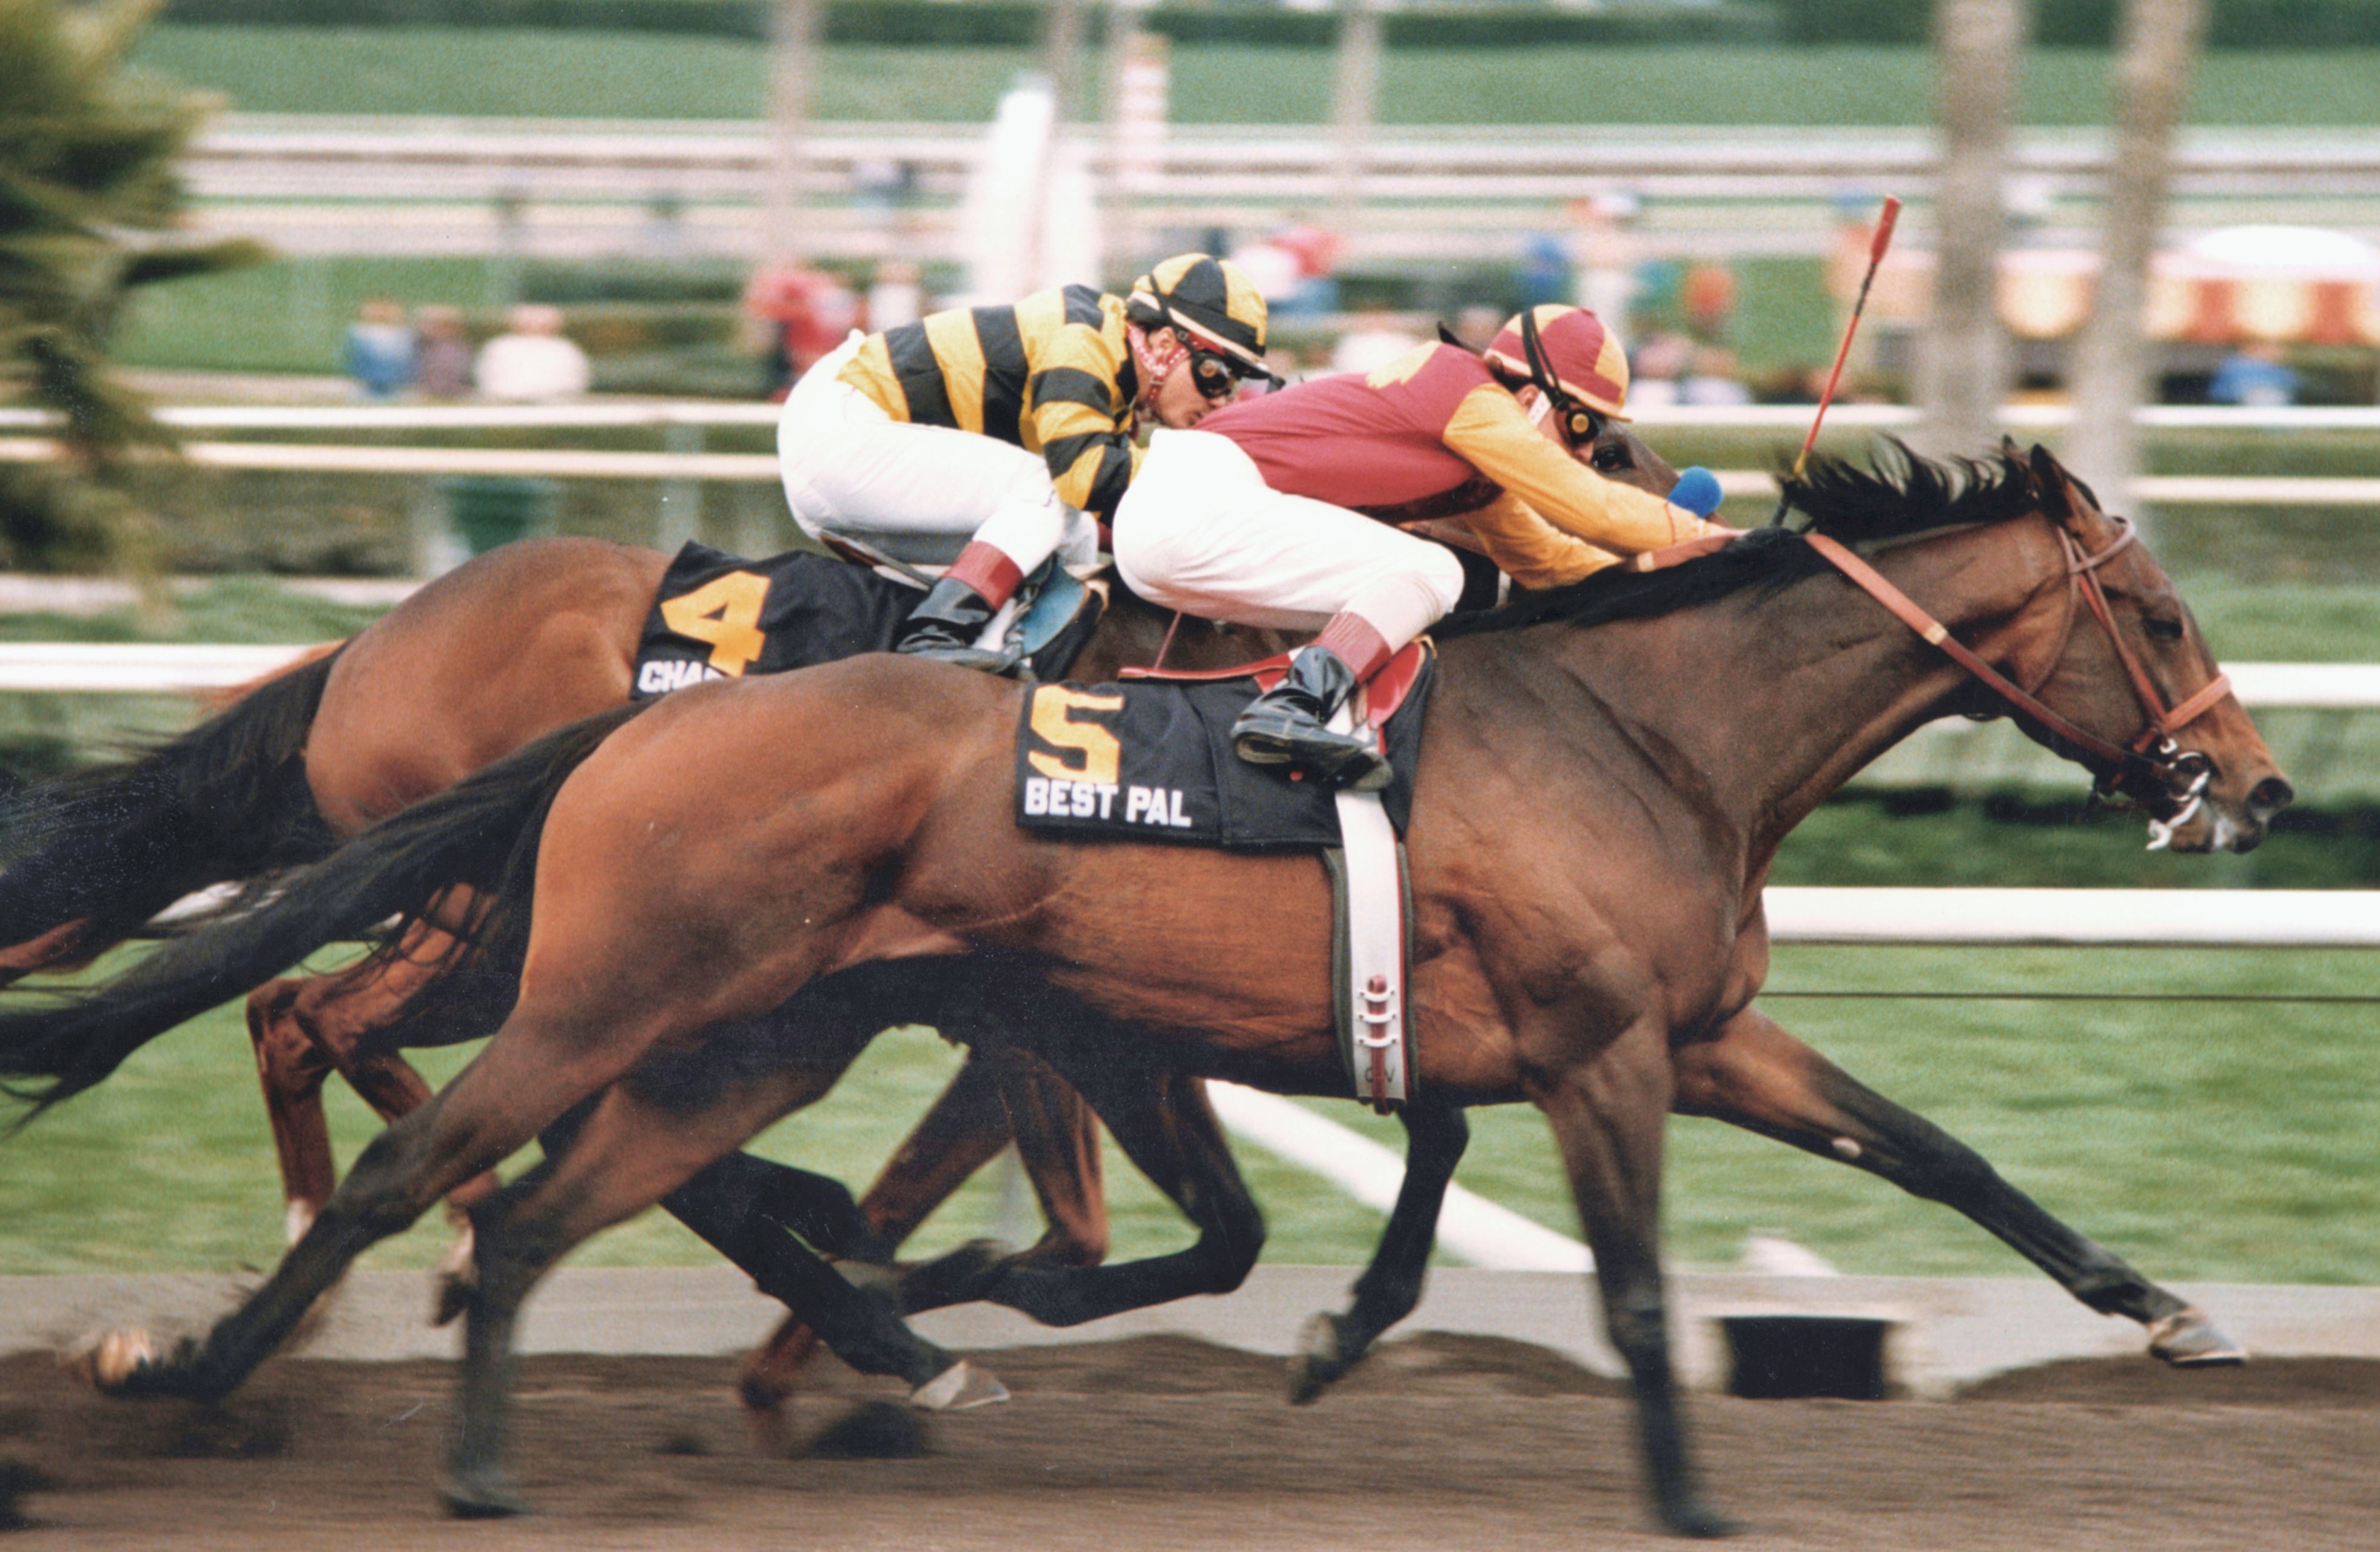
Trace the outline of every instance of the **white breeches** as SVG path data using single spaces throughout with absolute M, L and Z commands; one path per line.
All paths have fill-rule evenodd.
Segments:
M 973 539 L 993 545 L 1027 573 L 1063 546 L 1068 565 L 1087 565 L 1097 560 L 1098 536 L 1095 521 L 1058 499 L 1043 458 L 986 435 L 899 421 L 856 389 L 835 379 L 863 338 L 856 333 L 845 345 L 818 361 L 787 395 L 777 429 L 781 475 L 793 516 L 813 539 L 823 530 L 851 535 L 915 565 L 946 565 Z
M 1204 618 L 1259 627 L 1316 631 L 1342 611 L 1360 614 L 1394 649 L 1412 639 L 1453 607 L 1464 583 L 1461 564 L 1446 548 L 1330 503 L 1269 490 L 1256 464 L 1237 444 L 1219 433 L 1160 430 L 1113 521 L 1113 551 L 1117 570 L 1128 586 L 1150 601 Z

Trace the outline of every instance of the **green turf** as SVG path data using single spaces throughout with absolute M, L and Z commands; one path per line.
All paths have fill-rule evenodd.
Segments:
M 760 44 L 707 38 L 498 30 L 242 28 L 164 25 L 152 30 L 137 55 L 141 64 L 223 94 L 238 109 L 259 112 L 719 118 L 755 117 L 764 110 L 766 54 Z M 1560 123 L 1906 126 L 1930 121 L 1934 66 L 1926 50 L 1900 47 L 1766 48 L 1738 45 L 1397 51 L 1386 61 L 1378 115 L 1384 123 L 1481 125 Z M 828 49 L 814 111 L 828 119 L 985 120 L 1008 82 L 1038 61 L 1029 49 L 847 46 Z M 2371 124 L 2380 113 L 2371 51 L 2216 53 L 2202 61 L 2192 104 L 2193 123 L 2248 126 Z M 1172 49 L 1172 117 L 1185 123 L 1320 122 L 1329 115 L 1335 63 L 1330 51 L 1192 44 Z M 2028 57 L 2022 79 L 2023 122 L 2049 127 L 2101 122 L 2107 110 L 2108 58 L 2088 51 L 2046 48 Z
M 1771 1011 L 1852 1072 L 1981 1148 L 2016 1184 L 2159 1278 L 2369 1283 L 2380 1279 L 2380 1102 L 2368 1078 L 2369 1009 L 2267 1006 L 1778 1000 Z M 151 1046 L 113 1079 L 0 1147 L 0 1273 L 261 1267 L 276 1254 L 281 1208 L 245 1038 L 228 1009 Z M 1705 1122 L 1673 1122 L 1666 1217 L 1672 1256 L 1683 1265 L 1727 1266 L 1748 1232 L 1780 1232 L 1854 1271 L 2018 1276 L 2023 1265 L 1976 1229 L 1855 1171 Z M 1781 950 L 1771 985 L 1779 989 L 2254 990 L 2361 994 L 2380 991 L 2369 955 L 2085 951 L 1970 951 Z M 760 1151 L 863 1182 L 952 1068 L 956 1057 L 926 1031 L 888 1036 L 827 1102 L 766 1134 Z M 1309 1177 L 1245 1145 L 1237 1150 L 1271 1223 L 1268 1260 L 1354 1264 L 1368 1255 L 1379 1219 Z M 1543 1124 L 1532 1110 L 1478 1110 L 1461 1183 L 1557 1229 L 1576 1231 Z M 1179 1219 L 1110 1151 L 1118 1256 L 1147 1255 L 1186 1243 Z M 597 1240 L 579 1259 L 599 1264 L 705 1263 L 710 1253 L 656 1214 Z M 1002 1229 L 997 1170 L 986 1173 L 923 1231 L 922 1249 Z M 434 1219 L 374 1252 L 368 1265 L 424 1266 L 444 1239 Z M 343 1160 L 372 1132 L 363 1109 L 341 1091 L 332 1105 Z M 1315 1102 L 1320 1111 L 1401 1147 L 1398 1129 L 1345 1102 Z M 453 1053 L 425 1053 L 434 1077 L 454 1069 Z

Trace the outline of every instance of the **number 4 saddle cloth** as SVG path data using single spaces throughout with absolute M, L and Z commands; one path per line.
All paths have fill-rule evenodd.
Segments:
M 890 650 L 922 589 L 861 564 L 799 550 L 753 562 L 692 541 L 670 563 L 641 636 L 632 682 L 632 697 L 646 700 L 705 680 L 794 671 L 868 652 Z M 1104 598 L 1053 565 L 1020 588 L 1017 618 L 1006 628 L 1021 664 L 1034 673 L 1060 673 L 1089 637 L 1104 607 Z

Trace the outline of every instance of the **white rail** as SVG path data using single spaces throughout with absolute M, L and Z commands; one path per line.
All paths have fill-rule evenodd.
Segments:
M 312 648 L 307 645 L 219 645 L 215 644 L 37 642 L 0 644 L 0 692 L 103 692 L 161 694 L 212 690 L 239 685 L 276 670 Z M 2226 664 L 2242 705 L 2252 708 L 2380 709 L 2380 664 L 2250 662 Z
M 783 410 L 772 403 L 725 401 L 603 400 L 557 405 L 351 405 L 163 406 L 155 413 L 168 426 L 194 430 L 368 430 L 599 429 L 773 426 Z M 2205 406 L 2149 406 L 2135 411 L 2136 424 L 2155 429 L 2294 432 L 2325 430 L 2380 431 L 2380 406 L 2238 407 Z M 1709 406 L 1647 404 L 1631 411 L 1634 424 L 1691 429 L 1804 430 L 1815 406 L 1803 403 Z M 1848 403 L 1830 408 L 1828 425 L 1890 430 L 1920 424 L 1922 412 L 1907 405 Z M 2013 404 L 2002 406 L 1998 419 L 2013 429 L 2056 429 L 2074 423 L 2071 405 Z M 0 407 L 0 430 L 39 430 L 57 424 L 56 415 L 37 408 Z
M 185 443 L 181 452 L 190 464 L 210 468 L 424 476 L 465 476 L 647 480 L 686 479 L 773 485 L 781 476 L 774 454 L 623 452 L 203 442 Z M 2174 505 L 2261 505 L 2380 508 L 2380 478 L 2147 476 L 2133 481 L 2133 494 L 2140 502 Z M 1779 489 L 1773 476 L 1758 469 L 1716 470 L 1724 496 L 1773 497 Z M 39 437 L 0 438 L 0 462 L 43 462 L 60 455 L 59 444 Z

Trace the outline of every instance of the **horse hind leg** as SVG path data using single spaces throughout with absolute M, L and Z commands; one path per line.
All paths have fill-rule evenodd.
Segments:
M 2153 1354 L 2178 1366 L 2235 1365 L 2246 1356 L 2203 1312 L 2142 1275 L 2115 1254 L 2070 1228 L 2004 1180 L 1983 1156 L 1931 1122 L 1860 1084 L 1763 1013 L 1746 1008 L 1709 1040 L 1681 1048 L 1676 1056 L 1680 1112 L 1713 1117 L 1870 1172 L 1917 1196 L 1955 1208 L 2007 1243 L 2096 1312 L 2126 1316 L 2148 1328 Z
M 1295 1404 L 1311 1403 L 1366 1356 L 1382 1333 L 1412 1313 L 1421 1295 L 1445 1193 L 1469 1140 L 1467 1122 L 1460 1107 L 1425 1099 L 1406 1107 L 1400 1114 L 1409 1138 L 1406 1169 L 1394 1206 L 1372 1261 L 1355 1285 L 1354 1303 L 1345 1314 L 1317 1313 L 1303 1329 L 1290 1366 L 1290 1400 Z
M 856 1308 L 861 1322 L 880 1322 L 882 1312 L 811 1302 L 841 1279 L 807 1253 L 785 1256 L 795 1247 L 783 1230 L 734 1197 L 740 1182 L 735 1167 L 704 1180 L 704 1171 L 769 1122 L 824 1094 L 866 1041 L 847 1029 L 825 1041 L 805 1040 L 799 1063 L 769 1060 L 766 1047 L 775 1037 L 758 1023 L 687 1050 L 657 1056 L 602 1094 L 560 1150 L 528 1176 L 474 1207 L 480 1273 L 468 1301 L 460 1418 L 442 1492 L 451 1513 L 467 1518 L 508 1515 L 526 1508 L 504 1472 L 513 1334 L 520 1303 L 545 1270 L 590 1235 L 660 1201 L 692 1211 L 688 1221 L 727 1251 L 752 1255 L 771 1268 L 793 1267 L 800 1288 L 780 1280 L 771 1291 L 795 1297 L 831 1328 Z M 931 1379 L 925 1367 L 948 1356 L 911 1338 L 881 1356 L 893 1372 Z

